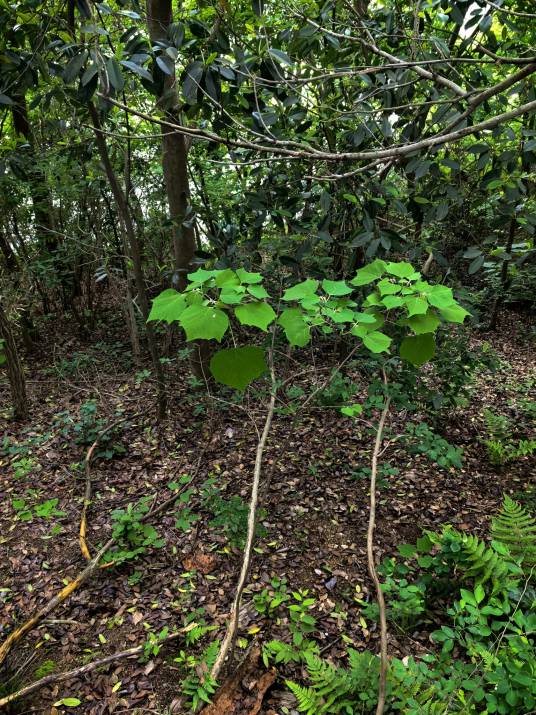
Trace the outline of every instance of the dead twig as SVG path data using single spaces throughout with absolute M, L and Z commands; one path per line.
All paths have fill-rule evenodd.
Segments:
M 0 709 L 5 706 L 42 688 L 54 683 L 63 682 L 91 672 L 96 669 L 115 661 L 136 656 L 144 652 L 145 644 L 143 644 L 124 651 L 110 655 L 98 660 L 72 670 L 61 673 L 48 675 L 36 681 L 5 697 L 0 699 Z M 197 624 L 194 623 L 183 629 L 166 637 L 161 642 L 167 642 L 179 638 L 185 631 L 190 629 Z
M 379 609 L 380 625 L 380 673 L 378 687 L 378 701 L 375 715 L 383 715 L 385 704 L 388 666 L 387 643 L 387 631 L 386 608 L 384 596 L 375 566 L 373 546 L 374 532 L 376 520 L 376 495 L 377 465 L 381 447 L 384 428 L 390 406 L 390 398 L 386 396 L 384 405 L 377 428 L 375 441 L 371 464 L 370 491 L 370 505 L 369 520 L 367 532 L 367 556 L 369 573 L 374 584 Z M 387 381 L 384 374 L 384 381 Z
M 100 441 L 106 434 L 123 422 L 129 419 L 135 419 L 144 413 L 140 412 L 130 417 L 126 415 L 113 422 L 100 432 L 91 446 L 88 450 L 84 460 L 85 474 L 85 492 L 79 530 L 79 542 L 81 551 L 84 557 L 87 561 L 91 561 L 91 555 L 88 548 L 86 539 L 87 529 L 87 511 L 91 502 L 91 462 L 94 452 Z
M 241 599 L 250 566 L 255 533 L 259 488 L 264 451 L 269 433 L 274 412 L 277 388 L 276 384 L 272 348 L 269 349 L 269 362 L 272 385 L 271 394 L 263 430 L 257 446 L 248 518 L 248 529 L 242 564 L 226 634 L 222 644 L 217 658 L 211 671 L 211 677 L 216 680 L 226 659 L 232 652 L 238 629 Z

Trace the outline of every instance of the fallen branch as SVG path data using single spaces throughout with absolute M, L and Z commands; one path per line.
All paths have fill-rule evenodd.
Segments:
M 2 665 L 14 644 L 20 640 L 23 636 L 48 616 L 54 609 L 68 598 L 78 587 L 89 579 L 98 568 L 101 560 L 104 555 L 113 544 L 115 539 L 111 538 L 101 549 L 78 576 L 66 586 L 32 617 L 12 632 L 0 646 L 0 666 Z
M 276 395 L 277 390 L 273 362 L 273 348 L 269 352 L 269 361 L 272 385 L 271 394 L 263 430 L 257 446 L 248 518 L 248 529 L 246 543 L 244 550 L 243 560 L 226 634 L 215 662 L 211 671 L 211 677 L 216 680 L 228 655 L 232 654 L 238 628 L 241 599 L 250 566 L 255 533 L 259 488 L 263 456 L 264 451 L 270 429 L 275 407 Z
M 377 428 L 374 448 L 371 463 L 370 492 L 370 505 L 369 520 L 367 532 L 367 556 L 369 573 L 375 586 L 380 618 L 380 673 L 378 687 L 378 701 L 375 715 L 383 715 L 385 704 L 388 666 L 387 643 L 387 625 L 385 599 L 377 573 L 374 559 L 373 542 L 376 517 L 376 496 L 377 464 L 381 446 L 384 428 L 390 405 L 390 398 L 386 396 L 384 405 Z
M 95 440 L 87 452 L 84 462 L 86 482 L 85 487 L 85 492 L 79 531 L 79 542 L 81 551 L 84 557 L 87 561 L 91 561 L 91 555 L 88 548 L 86 539 L 87 529 L 87 511 L 91 502 L 91 462 L 95 450 L 103 436 L 123 422 L 129 419 L 134 419 L 144 414 L 140 412 L 131 417 L 124 416 L 109 425 L 97 435 Z M 101 568 L 110 566 L 110 564 L 103 564 Z
M 115 543 L 115 538 L 112 536 L 78 576 L 66 586 L 32 617 L 18 628 L 14 630 L 0 646 L 0 666 L 2 665 L 14 644 L 19 641 L 22 637 L 45 619 L 54 609 L 68 598 L 77 588 L 88 580 L 95 572 L 101 568 L 100 562 L 106 553 Z M 178 499 L 187 485 L 164 501 L 161 505 L 145 516 L 141 521 L 151 518 L 164 511 L 167 507 Z M 109 567 L 114 565 L 114 560 L 104 565 Z M 199 459 L 197 471 L 200 463 Z
M 5 706 L 42 688 L 54 683 L 63 682 L 91 672 L 98 668 L 121 659 L 129 658 L 141 654 L 144 650 L 145 644 L 111 655 L 72 670 L 61 673 L 48 675 L 36 681 L 5 697 L 0 699 L 0 709 Z M 198 624 L 188 624 L 188 627 L 169 635 L 160 641 L 162 643 L 176 639 L 189 629 Z

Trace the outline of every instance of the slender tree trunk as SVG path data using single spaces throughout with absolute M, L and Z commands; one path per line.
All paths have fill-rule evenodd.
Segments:
M 188 148 L 184 135 L 162 128 L 162 164 L 170 215 L 172 223 L 174 264 L 176 284 L 179 290 L 183 290 L 187 284 L 187 274 L 194 256 L 195 248 L 195 234 L 192 226 L 185 226 L 190 199 L 187 158 Z M 169 27 L 172 21 L 172 0 L 147 0 L 147 20 L 150 37 L 153 43 L 166 40 Z M 162 107 L 171 121 L 176 118 L 179 112 L 175 73 L 165 74 L 155 67 L 155 73 L 159 76 L 161 83 L 160 100 Z
M 93 104 L 89 102 L 88 107 L 94 128 L 97 147 L 116 203 L 119 216 L 129 243 L 130 255 L 133 265 L 133 270 L 141 312 L 146 322 L 149 314 L 149 305 L 144 281 L 140 247 L 133 223 L 128 202 L 113 168 L 104 136 L 100 130 L 100 122 L 97 110 Z M 164 376 L 158 353 L 156 341 L 152 324 L 145 322 L 147 341 L 158 385 L 158 416 L 161 420 L 166 414 L 166 396 Z
M 27 141 L 34 165 L 30 167 L 30 173 L 28 184 L 32 201 L 35 224 L 35 233 L 43 245 L 53 254 L 58 250 L 58 236 L 54 229 L 53 208 L 47 188 L 44 174 L 39 164 L 37 154 L 33 132 L 29 120 L 25 94 L 19 94 L 14 97 L 15 103 L 12 108 L 13 125 L 16 133 L 22 135 Z
M 499 310 L 504 301 L 505 295 L 510 283 L 508 276 L 508 268 L 511 261 L 511 252 L 516 233 L 517 223 L 516 218 L 514 213 L 510 221 L 508 237 L 505 252 L 506 256 L 502 263 L 500 281 L 500 288 L 494 302 L 491 314 L 489 329 L 495 331 L 497 322 Z
M 17 259 L 11 245 L 2 229 L 0 229 L 0 249 L 4 257 L 6 267 L 10 273 L 14 273 L 17 268 Z
M 29 416 L 28 402 L 26 392 L 25 380 L 23 368 L 19 357 L 15 341 L 7 315 L 2 305 L 2 300 L 0 297 L 0 335 L 4 341 L 3 352 L 7 359 L 7 371 L 10 384 L 15 419 L 20 420 L 26 420 Z

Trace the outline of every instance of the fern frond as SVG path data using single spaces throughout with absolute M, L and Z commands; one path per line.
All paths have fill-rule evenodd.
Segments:
M 522 505 L 505 495 L 500 513 L 492 521 L 491 535 L 494 540 L 506 546 L 515 558 L 521 561 L 524 570 L 529 570 L 536 567 L 536 520 Z
M 286 684 L 296 698 L 298 711 L 307 715 L 317 715 L 318 710 L 317 709 L 318 697 L 315 691 L 312 687 L 305 687 L 291 681 L 286 680 Z
M 484 583 L 490 580 L 495 586 L 504 585 L 504 581 L 516 574 L 518 570 L 507 555 L 500 553 L 473 534 L 467 534 L 458 532 L 449 527 L 442 535 L 442 540 L 458 543 L 460 548 L 456 561 L 458 568 L 477 583 Z

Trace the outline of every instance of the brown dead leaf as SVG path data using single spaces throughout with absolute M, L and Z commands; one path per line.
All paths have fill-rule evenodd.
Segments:
M 217 557 L 211 554 L 207 554 L 201 551 L 198 551 L 186 557 L 183 561 L 184 568 L 188 571 L 196 570 L 197 571 L 204 575 L 211 573 L 215 569 L 217 562 Z

